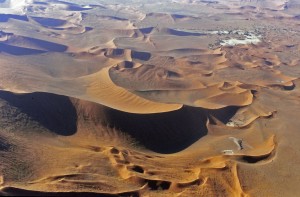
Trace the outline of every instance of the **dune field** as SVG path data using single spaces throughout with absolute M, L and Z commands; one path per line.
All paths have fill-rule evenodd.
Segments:
M 84 196 L 201 197 L 291 197 L 300 196 L 300 38 L 300 0 L 125 0 L 0 0 L 0 196 Z

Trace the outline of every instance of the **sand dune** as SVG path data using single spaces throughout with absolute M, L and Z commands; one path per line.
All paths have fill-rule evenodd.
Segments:
M 221 108 L 232 105 L 237 106 L 243 106 L 248 105 L 252 103 L 252 94 L 248 91 L 225 93 L 227 92 L 221 92 L 213 88 L 208 87 L 207 89 L 180 91 L 169 90 L 153 91 L 144 92 L 136 91 L 135 93 L 140 96 L 145 98 L 159 102 L 179 103 L 183 103 L 185 105 L 197 107 L 204 107 L 208 109 L 216 109 Z
M 205 0 L 127 1 L 117 0 L 113 2 L 105 1 L 60 0 L 18 1 L 0 0 L 0 195 L 67 196 L 241 196 L 299 196 L 299 131 L 300 64 L 299 0 L 268 0 L 246 1 Z
M 15 35 L 12 33 L 10 33 L 2 32 L 2 36 L 6 35 L 6 38 L 2 43 L 9 46 L 6 46 L 5 48 L 8 49 L 8 47 L 17 47 L 24 48 L 39 50 L 55 52 L 63 52 L 67 50 L 67 46 L 56 43 L 51 42 L 39 39 L 28 37 L 23 36 Z M 25 50 L 27 49 L 24 49 L 24 52 L 23 53 L 26 53 Z M 23 54 L 22 53 L 21 51 L 19 54 Z M 4 47 L 3 46 L 3 50 L 5 50 Z M 18 51 L 16 50 L 11 50 L 14 51 Z
M 221 184 L 223 179 L 227 176 L 233 176 L 229 179 L 235 182 L 238 178 L 231 169 L 235 169 L 237 165 L 226 162 L 231 159 L 248 163 L 256 163 L 264 158 L 272 149 L 273 143 L 272 139 L 260 148 L 256 148 L 243 155 L 238 154 L 230 157 L 220 155 L 193 161 L 189 159 L 189 152 L 186 159 L 179 162 L 171 162 L 176 158 L 176 154 L 170 156 L 152 152 L 148 150 L 159 152 L 177 152 L 179 148 L 182 149 L 204 136 L 207 132 L 204 126 L 208 116 L 202 109 L 189 107 L 176 111 L 163 114 L 143 115 L 129 114 L 92 103 L 62 96 L 39 93 L 19 95 L 8 92 L 1 92 L 1 110 L 7 114 L 1 118 L 1 124 L 8 124 L 12 117 L 23 117 L 15 127 L 5 127 L 9 130 L 19 134 L 18 140 L 8 133 L 1 133 L 1 137 L 7 144 L 2 148 L 1 157 L 8 161 L 13 157 L 18 161 L 12 166 L 3 166 L 8 170 L 4 172 L 4 182 L 6 186 L 1 189 L 2 194 L 17 194 L 46 195 L 51 194 L 37 191 L 56 191 L 59 187 L 62 192 L 50 193 L 54 195 L 70 195 L 74 193 L 63 193 L 64 189 L 71 190 L 79 185 L 83 185 L 77 194 L 90 194 L 88 192 L 112 195 L 142 194 L 149 189 L 153 192 L 159 190 L 167 195 L 184 192 L 188 195 L 192 195 L 196 192 L 187 188 L 198 186 L 198 194 L 204 192 L 216 183 Z M 43 157 L 34 163 L 29 163 L 33 154 L 29 154 L 25 160 L 17 157 L 21 154 L 22 148 L 10 149 L 18 143 L 22 143 L 27 152 L 55 155 L 62 155 L 66 154 L 75 156 L 75 158 L 69 157 L 58 158 L 54 157 Z M 182 165 L 192 162 L 186 169 L 175 176 L 170 175 L 170 165 L 174 171 Z M 17 177 L 14 170 L 16 165 L 24 166 L 21 176 Z M 49 169 L 46 173 L 39 166 L 51 166 L 54 161 L 57 167 Z M 32 142 L 30 138 L 38 133 L 40 136 L 40 140 Z M 215 170 L 218 179 L 209 179 L 202 176 L 213 176 Z M 21 185 L 24 180 L 31 180 L 29 186 Z M 226 175 L 219 174 L 219 169 L 225 168 Z M 137 148 L 133 139 L 145 148 Z M 64 169 L 71 169 L 74 173 L 63 173 Z M 81 163 L 76 165 L 78 157 L 82 158 Z M 73 125 L 76 129 L 74 134 L 73 128 L 65 128 Z M 51 116 L 43 117 L 38 114 L 48 114 Z M 64 113 L 68 114 L 69 121 L 65 119 Z M 101 163 L 102 168 L 97 168 L 97 162 Z M 105 175 L 108 169 L 112 176 Z M 173 121 L 177 118 L 181 118 L 181 122 Z M 223 187 L 235 188 L 231 184 Z M 64 121 L 54 124 L 50 121 Z M 53 124 L 61 127 L 53 128 Z M 87 161 L 85 155 L 90 155 Z M 75 119 L 69 115 L 76 115 Z M 185 153 L 178 152 L 178 156 Z M 241 188 L 237 184 L 236 189 Z M 70 107 L 59 107 L 68 105 Z M 17 129 L 22 127 L 22 131 Z M 116 181 L 121 184 L 116 185 Z
M 19 20 L 24 21 L 28 21 L 28 17 L 24 15 L 25 16 L 21 15 L 7 14 L 0 14 L 0 22 L 7 22 L 11 19 Z
M 131 61 L 132 60 L 138 61 L 139 60 L 144 61 L 148 61 L 151 57 L 151 53 L 146 52 L 136 51 L 128 49 L 112 48 L 111 49 L 107 49 L 104 54 L 106 57 L 116 59 L 127 60 Z
M 127 91 L 120 87 L 115 86 L 108 76 L 108 67 L 95 74 L 79 79 L 80 83 L 88 84 L 86 88 L 86 96 L 87 100 L 96 102 L 124 111 L 135 113 L 153 113 L 170 111 L 175 110 L 181 108 L 182 104 L 170 104 L 158 103 L 144 99 L 133 94 Z M 102 79 L 100 80 L 96 79 Z
M 52 18 L 36 17 L 31 17 L 31 19 L 32 19 L 39 24 L 43 26 L 51 28 L 52 27 L 59 27 L 64 25 L 68 22 L 65 20 Z

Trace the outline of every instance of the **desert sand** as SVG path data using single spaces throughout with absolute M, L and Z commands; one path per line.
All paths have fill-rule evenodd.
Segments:
M 24 195 L 29 196 L 174 196 L 267 197 L 300 196 L 300 142 L 300 120 L 300 0 L 167 0 L 163 1 L 121 0 L 106 1 L 102 0 L 0 0 L 0 196 Z

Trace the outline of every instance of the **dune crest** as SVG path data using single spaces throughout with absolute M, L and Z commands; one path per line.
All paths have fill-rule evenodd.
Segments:
M 15 163 L 6 163 L 4 174 L 4 185 L 1 189 L 1 194 L 56 195 L 70 195 L 75 194 L 67 191 L 76 189 L 77 194 L 96 195 L 140 195 L 153 194 L 159 191 L 166 195 L 186 195 L 205 194 L 209 190 L 213 196 L 225 189 L 227 195 L 247 195 L 241 185 L 237 170 L 239 165 L 245 163 L 249 165 L 267 165 L 273 156 L 275 146 L 274 135 L 256 144 L 244 139 L 243 144 L 244 149 L 238 149 L 231 140 L 224 138 L 233 147 L 234 155 L 226 155 L 222 152 L 212 153 L 200 158 L 194 146 L 203 146 L 202 151 L 207 151 L 208 144 L 199 143 L 198 139 L 204 139 L 207 134 L 204 126 L 208 116 L 202 109 L 188 107 L 172 112 L 157 114 L 130 114 L 116 110 L 94 103 L 58 95 L 51 95 L 47 93 L 37 93 L 22 95 L 2 91 L 0 102 L 7 115 L 1 118 L 1 124 L 7 124 L 11 117 L 24 117 L 18 124 L 23 126 L 21 131 L 13 128 L 5 128 L 21 136 L 16 139 L 12 133 L 1 133 L 0 138 L 7 142 L 7 149 L 1 148 L 0 156 L 7 161 L 14 159 Z M 51 114 L 58 122 L 65 120 L 64 113 L 75 115 L 77 121 L 72 123 L 72 117 L 60 125 L 73 125 L 77 128 L 75 133 L 65 133 L 71 129 L 65 128 L 53 128 L 47 117 L 38 115 L 46 113 Z M 17 157 L 24 153 L 24 149 L 16 145 L 21 142 L 28 153 L 25 160 Z M 178 145 L 177 140 L 180 144 L 187 143 L 188 147 L 182 151 L 177 152 Z M 12 169 L 20 165 L 24 167 L 22 176 L 17 176 L 19 172 Z M 151 151 L 151 149 L 176 152 L 170 155 Z M 31 163 L 35 154 L 42 155 L 41 159 Z M 39 141 L 31 141 L 31 136 L 40 135 Z M 183 122 L 173 121 L 176 117 L 181 118 Z M 136 147 L 139 143 L 143 143 L 145 147 Z M 38 166 L 48 167 L 47 172 Z M 69 105 L 63 112 L 61 106 Z M 43 155 L 56 155 L 49 158 Z M 215 140 L 208 139 L 209 144 Z M 177 158 L 186 158 L 181 161 Z M 143 127 L 145 132 L 140 132 Z M 204 133 L 199 136 L 199 131 Z M 251 145 L 247 147 L 247 142 Z M 50 167 L 55 163 L 55 167 Z M 68 157 L 64 157 L 67 153 Z M 24 185 L 24 181 L 28 183 Z
M 89 100 L 106 105 L 107 106 L 118 109 L 118 110 L 131 112 L 138 113 L 156 113 L 170 111 L 178 109 L 183 106 L 180 104 L 163 104 L 163 102 L 152 102 L 137 96 L 122 88 L 115 86 L 110 79 L 108 75 L 108 68 L 104 68 L 99 73 L 95 73 L 93 76 L 89 76 L 83 79 L 85 81 L 91 81 L 89 85 L 87 85 L 86 90 L 86 96 Z

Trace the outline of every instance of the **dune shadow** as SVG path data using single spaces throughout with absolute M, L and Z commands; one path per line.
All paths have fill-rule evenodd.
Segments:
M 204 109 L 205 112 L 210 119 L 210 123 L 214 123 L 213 124 L 216 122 L 212 119 L 211 118 L 212 116 L 220 121 L 225 124 L 229 122 L 230 120 L 236 113 L 241 107 L 235 106 L 227 106 L 227 107 L 220 109 L 216 110 Z
M 22 47 L 14 46 L 2 43 L 0 43 L 0 52 L 4 52 L 12 55 L 19 55 L 17 56 L 26 55 L 32 55 L 46 53 L 47 51 L 35 49 L 33 49 Z
M 49 3 L 48 2 L 34 1 L 31 3 L 38 5 L 49 5 Z
M 77 192 L 73 191 L 67 192 L 49 192 L 37 191 L 22 189 L 14 187 L 6 187 L 0 190 L 0 196 L 65 196 L 78 197 L 82 196 L 101 197 L 120 197 L 124 196 L 124 197 L 128 196 L 132 196 L 135 197 L 139 196 L 139 193 L 134 191 L 132 192 L 127 192 L 115 194 L 105 193 L 84 192 Z
M 74 134 L 77 130 L 77 111 L 68 97 L 47 93 L 43 93 L 39 92 L 27 94 L 15 94 L 10 92 L 4 91 L 0 91 L 0 99 L 4 100 L 12 106 L 16 107 L 20 112 L 25 114 L 32 120 L 38 122 L 42 126 L 50 131 L 55 133 L 59 135 L 68 136 Z
M 140 28 L 139 31 L 143 34 L 149 34 L 153 31 L 154 27 L 148 27 L 146 28 Z
M 67 10 L 70 11 L 84 11 L 94 9 L 89 7 L 83 7 L 75 4 L 73 5 L 69 5 Z
M 189 17 L 189 16 L 177 14 L 172 14 L 172 17 L 176 19 L 183 19 Z
M 29 37 L 24 37 L 24 38 L 38 46 L 46 50 L 53 52 L 64 52 L 69 48 L 65 45 L 64 45 L 56 43 L 43 40 Z
M 90 27 L 85 27 L 85 32 L 91 31 L 95 28 Z
M 65 20 L 52 18 L 42 17 L 31 17 L 34 21 L 41 25 L 45 27 L 56 27 L 61 26 L 67 23 L 67 21 Z
M 0 30 L 0 34 L 9 35 L 11 38 L 6 41 L 7 42 L 1 43 L 0 44 L 0 51 L 1 51 L 14 55 L 31 55 L 44 53 L 48 51 L 53 52 L 64 52 L 69 48 L 65 45 L 64 45 L 48 41 L 30 37 L 15 35 L 12 33 L 8 33 L 1 31 Z M 14 46 L 14 44 L 18 44 L 19 43 L 23 43 L 35 46 L 37 46 L 39 49 L 25 47 L 23 46 Z
M 5 138 L 2 138 L 0 135 L 0 153 L 1 151 L 5 151 L 5 152 L 9 150 L 10 148 L 11 150 L 12 145 L 7 142 Z
M 132 51 L 131 54 L 132 59 L 136 59 L 144 61 L 148 61 L 151 57 L 151 53 L 146 52 Z
M 109 126 L 114 127 L 131 136 L 137 140 L 140 144 L 153 151 L 161 153 L 173 153 L 178 152 L 186 148 L 199 139 L 207 134 L 206 122 L 207 118 L 204 111 L 199 108 L 187 107 L 183 107 L 182 109 L 171 112 L 152 114 L 135 114 L 123 112 L 108 108 L 105 111 Z
M 108 49 L 107 52 L 106 50 L 104 54 L 106 57 L 110 57 L 112 58 L 120 56 L 121 57 L 124 55 L 125 51 L 124 49 L 117 48 L 115 49 Z
M 26 15 L 22 15 L 6 14 L 0 14 L 0 22 L 8 22 L 9 19 L 14 19 L 24 21 L 29 21 Z
M 203 36 L 207 34 L 201 33 L 192 32 L 188 32 L 172 29 L 168 29 L 168 33 L 172 34 L 170 35 L 181 36 Z

